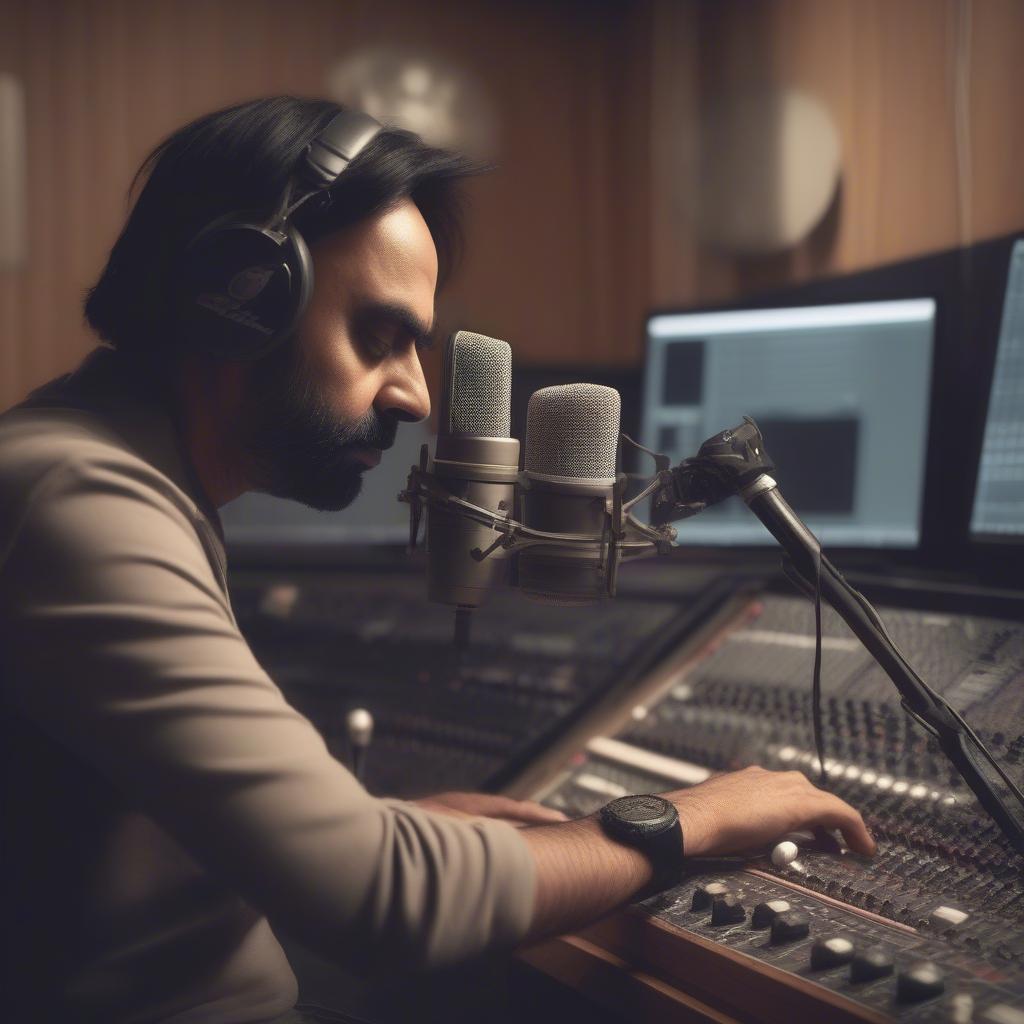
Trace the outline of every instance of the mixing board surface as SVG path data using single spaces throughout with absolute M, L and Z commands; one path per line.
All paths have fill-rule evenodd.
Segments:
M 366 788 L 381 795 L 411 797 L 453 789 L 498 788 L 612 687 L 627 686 L 681 640 L 704 607 L 683 580 L 673 597 L 619 600 L 590 608 L 563 608 L 532 604 L 517 594 L 498 593 L 473 616 L 471 646 L 459 659 L 453 648 L 453 610 L 425 602 L 423 577 L 404 574 L 325 573 L 291 577 L 240 573 L 233 581 L 232 598 L 239 623 L 258 658 L 292 703 L 318 727 L 335 757 L 348 761 L 345 715 L 356 706 L 368 709 L 374 717 L 374 738 L 366 760 Z
M 683 887 L 649 899 L 637 909 L 691 936 L 708 940 L 854 1001 L 865 1013 L 911 1020 L 987 1021 L 1024 1024 L 1024 865 L 925 732 L 901 710 L 894 687 L 837 617 L 827 610 L 824 625 L 823 699 L 827 787 L 860 809 L 880 846 L 873 860 L 820 849 L 804 839 L 798 861 L 779 869 L 765 855 L 750 861 L 750 870 L 696 870 Z M 756 764 L 775 769 L 800 769 L 819 782 L 811 738 L 810 677 L 814 646 L 813 609 L 800 598 L 768 596 L 758 600 L 653 699 L 634 708 L 618 730 L 594 740 L 542 794 L 546 802 L 573 815 L 590 813 L 615 796 L 630 792 L 658 792 L 699 782 L 711 772 Z M 881 610 L 893 639 L 925 679 L 961 711 L 1015 780 L 1024 778 L 1024 630 L 1014 621 Z M 778 926 L 769 904 L 787 902 Z M 712 882 L 720 884 L 706 899 L 699 894 Z M 727 909 L 716 906 L 726 895 L 735 898 Z
M 571 815 L 586 815 L 618 795 L 680 788 L 743 765 L 802 770 L 818 782 L 811 732 L 810 677 L 814 643 L 812 607 L 800 598 L 762 594 L 675 671 L 665 675 L 684 641 L 721 603 L 723 588 L 708 588 L 706 576 L 588 608 L 552 608 L 500 593 L 474 616 L 471 647 L 459 658 L 452 647 L 452 612 L 423 601 L 421 579 L 406 573 L 248 573 L 236 575 L 232 592 L 236 614 L 257 655 L 291 702 L 315 722 L 339 760 L 350 758 L 344 723 L 348 710 L 364 706 L 375 716 L 375 736 L 366 764 L 366 784 L 374 793 L 410 797 L 448 789 L 500 789 L 601 702 L 623 708 L 615 726 L 594 737 L 538 795 Z M 766 852 L 745 862 L 692 864 L 682 886 L 637 904 L 623 920 L 675 942 L 663 949 L 660 975 L 739 1019 L 760 1019 L 760 1010 L 742 1000 L 748 990 L 787 1008 L 769 1019 L 955 1021 L 1024 1024 L 1024 866 L 927 735 L 901 709 L 892 685 L 836 615 L 824 610 L 823 704 L 827 786 L 861 810 L 880 847 L 870 862 L 796 836 L 801 853 L 787 868 L 773 865 Z M 959 709 L 1014 778 L 1024 779 L 1024 628 L 1006 619 L 881 609 L 894 640 L 926 680 Z M 625 958 L 640 947 L 657 961 L 659 944 L 628 930 L 607 943 Z M 664 684 L 653 697 L 643 680 L 660 663 Z M 713 977 L 726 996 L 701 989 Z

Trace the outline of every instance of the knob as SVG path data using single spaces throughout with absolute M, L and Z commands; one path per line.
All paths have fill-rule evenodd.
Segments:
M 355 747 L 366 748 L 371 741 L 374 723 L 371 713 L 363 708 L 355 708 L 348 712 L 345 720 L 347 737 L 350 743 Z
M 943 974 L 936 965 L 928 961 L 922 961 L 900 972 L 897 981 L 897 997 L 902 1002 L 917 1002 L 940 995 L 944 990 L 945 984 Z
M 744 907 L 734 895 L 724 895 L 714 900 L 712 904 L 711 925 L 729 925 L 743 922 L 746 916 Z
M 801 912 L 793 910 L 777 914 L 771 925 L 771 943 L 778 944 L 799 940 L 805 938 L 809 935 L 810 925 L 808 917 Z
M 940 906 L 933 911 L 930 917 L 931 924 L 938 929 L 943 929 L 954 928 L 960 925 L 969 918 L 969 914 L 967 912 L 954 908 L 946 906 Z
M 853 942 L 840 936 L 827 939 L 821 939 L 815 942 L 812 947 L 810 957 L 811 966 L 815 969 L 827 969 L 845 965 L 853 959 L 854 951 Z
M 785 900 L 778 899 L 760 903 L 754 908 L 752 919 L 752 927 L 762 929 L 770 927 L 775 918 L 779 914 L 792 910 L 791 904 Z
M 373 717 L 367 709 L 357 708 L 348 712 L 345 722 L 347 737 L 351 751 L 352 771 L 357 780 L 363 782 L 365 770 L 366 753 L 372 739 L 374 724 Z
M 892 953 L 883 946 L 870 946 L 866 949 L 862 949 L 854 956 L 850 966 L 850 981 L 872 981 L 877 978 L 883 978 L 888 974 L 893 974 L 893 960 Z
M 772 864 L 777 867 L 782 868 L 787 866 L 799 857 L 799 848 L 793 841 L 784 841 L 779 843 L 772 849 L 770 857 Z
M 723 882 L 717 881 L 698 886 L 694 892 L 691 904 L 691 912 L 695 912 L 708 909 L 716 899 L 723 897 L 729 892 L 727 885 Z

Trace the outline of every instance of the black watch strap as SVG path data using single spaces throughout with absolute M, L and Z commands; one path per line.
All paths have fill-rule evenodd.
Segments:
M 678 882 L 684 867 L 684 839 L 677 811 L 673 804 L 661 797 L 650 795 L 638 795 L 619 798 L 601 809 L 600 818 L 603 829 L 609 837 L 639 850 L 647 856 L 655 873 L 650 884 L 639 896 L 643 897 L 670 887 Z

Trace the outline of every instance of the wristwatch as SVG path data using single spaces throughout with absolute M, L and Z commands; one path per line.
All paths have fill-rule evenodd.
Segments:
M 632 795 L 619 798 L 604 806 L 600 812 L 600 821 L 603 829 L 609 837 L 640 850 L 649 858 L 654 869 L 654 876 L 651 883 L 641 895 L 652 894 L 677 883 L 682 873 L 684 864 L 684 839 L 677 810 L 671 802 L 661 797 L 652 795 Z

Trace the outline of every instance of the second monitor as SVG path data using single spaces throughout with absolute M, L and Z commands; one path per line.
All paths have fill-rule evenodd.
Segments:
M 643 421 L 644 444 L 668 454 L 674 463 L 696 452 L 703 440 L 751 415 L 756 418 L 775 466 L 781 492 L 824 543 L 839 546 L 912 548 L 919 543 L 927 438 L 936 302 L 924 299 L 775 309 L 657 314 L 648 318 Z M 679 525 L 682 544 L 771 544 L 770 535 L 736 498 Z

